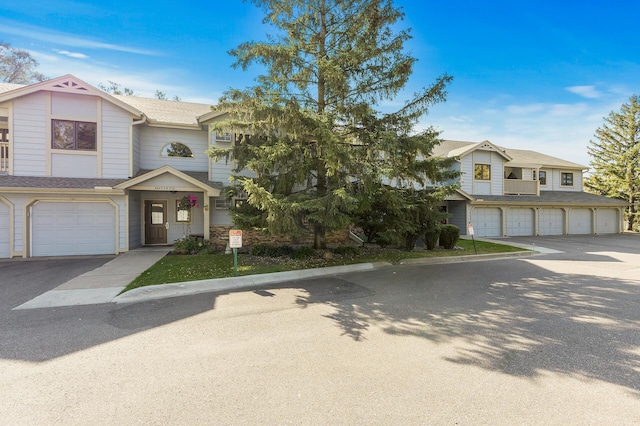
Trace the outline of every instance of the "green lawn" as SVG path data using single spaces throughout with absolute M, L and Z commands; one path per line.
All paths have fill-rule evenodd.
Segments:
M 380 249 L 376 246 L 362 248 L 359 255 L 353 256 L 339 256 L 335 255 L 331 258 L 316 256 L 305 259 L 275 258 L 259 257 L 243 254 L 238 254 L 238 275 L 245 275 L 259 274 L 349 264 L 375 262 L 389 262 L 395 264 L 404 259 L 470 255 L 475 254 L 472 241 L 460 239 L 457 244 L 463 250 L 418 250 L 410 252 L 393 249 Z M 217 278 L 233 277 L 233 254 L 204 254 L 202 255 L 170 255 L 166 256 L 144 272 L 127 286 L 123 292 L 134 288 L 152 285 Z M 522 251 L 520 248 L 493 243 L 476 241 L 477 254 L 504 253 Z

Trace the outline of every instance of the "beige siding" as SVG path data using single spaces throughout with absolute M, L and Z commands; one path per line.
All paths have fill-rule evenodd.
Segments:
M 131 117 L 127 112 L 109 103 L 103 100 L 102 105 L 102 118 L 101 122 L 102 136 L 102 178 L 128 178 L 130 173 L 129 163 L 130 148 L 129 150 L 130 139 L 129 126 L 131 126 Z
M 206 172 L 209 159 L 205 152 L 208 147 L 208 131 L 198 130 L 190 130 L 172 129 L 152 127 L 145 127 L 140 131 L 141 163 L 141 168 L 146 169 L 155 169 L 165 165 L 169 165 L 179 170 L 186 171 L 199 171 Z M 195 157 L 192 158 L 161 157 L 161 151 L 165 146 L 172 142 L 179 142 L 188 146 Z
M 92 178 L 96 178 L 97 162 L 97 157 L 93 151 L 93 153 L 71 154 L 66 154 L 60 151 L 56 151 L 51 153 L 51 175 L 57 177 L 71 177 Z
M 52 117 L 56 118 L 95 122 L 97 121 L 97 102 L 99 98 L 95 96 L 85 96 L 65 93 L 51 92 L 51 111 Z
M 13 123 L 13 147 L 14 175 L 21 176 L 46 176 L 47 132 L 51 132 L 47 117 L 47 110 L 46 106 L 47 98 L 44 93 L 35 93 L 14 100 Z
M 461 166 L 460 164 L 462 174 L 460 178 L 461 180 L 461 189 L 466 192 L 470 194 L 473 192 L 473 181 L 474 177 L 473 170 L 473 155 L 468 155 L 461 158 Z
M 504 176 L 504 158 L 500 155 L 494 152 L 491 152 L 491 195 L 504 195 L 504 186 L 503 182 Z
M 576 170 L 554 169 L 550 172 L 552 173 L 547 173 L 547 189 L 555 191 L 573 191 L 580 192 L 583 190 L 582 183 L 582 172 Z M 562 181 L 561 179 L 562 173 L 573 173 L 573 186 L 565 186 L 561 185 Z M 549 182 L 549 175 L 553 175 L 553 179 L 552 182 Z
M 142 245 L 142 208 L 140 192 L 135 191 L 131 191 L 129 195 L 129 249 L 133 249 Z

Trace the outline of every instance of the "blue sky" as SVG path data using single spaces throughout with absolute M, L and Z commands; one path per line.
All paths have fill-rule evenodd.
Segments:
M 447 73 L 454 77 L 446 103 L 435 105 L 419 125 L 435 125 L 446 139 L 480 141 L 487 139 L 501 146 L 539 151 L 585 165 L 589 163 L 587 147 L 596 129 L 603 124 L 603 118 L 640 91 L 640 33 L 637 29 L 640 2 L 632 0 L 548 1 L 460 1 L 396 0 L 395 5 L 404 8 L 406 16 L 401 26 L 412 28 L 413 39 L 405 47 L 419 60 L 405 92 L 382 107 L 389 109 L 401 104 L 421 87 L 430 85 L 437 76 Z M 257 70 L 244 71 L 231 69 L 232 59 L 226 52 L 245 41 L 261 39 L 272 29 L 262 24 L 262 12 L 253 5 L 239 0 L 162 2 L 148 0 L 96 2 L 60 0 L 20 0 L 0 3 L 0 40 L 29 51 L 40 63 L 39 71 L 50 77 L 72 74 L 94 85 L 114 81 L 133 89 L 138 95 L 152 97 L 156 89 L 189 101 L 212 103 L 229 87 L 241 88 L 252 85 Z

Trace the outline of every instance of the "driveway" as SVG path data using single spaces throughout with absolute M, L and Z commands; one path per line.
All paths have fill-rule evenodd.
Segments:
M 81 256 L 65 258 L 41 258 L 0 260 L 0 312 L 11 309 L 36 297 L 84 273 L 92 270 L 102 265 L 116 256 L 93 256 L 89 257 Z
M 257 290 L 210 293 L 136 304 L 65 308 L 10 311 L 11 329 L 0 321 L 0 398 L 3 402 L 3 420 L 9 424 L 347 424 L 493 424 L 640 424 L 640 237 L 633 235 L 510 239 L 545 246 L 565 252 L 525 258 L 433 265 L 403 266 L 268 286 Z

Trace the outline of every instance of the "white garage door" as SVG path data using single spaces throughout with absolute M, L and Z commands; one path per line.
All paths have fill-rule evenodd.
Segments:
M 539 224 L 539 235 L 564 235 L 564 215 L 562 209 L 548 208 L 540 209 Z
M 591 209 L 571 209 L 569 212 L 569 234 L 591 234 Z
M 480 236 L 497 237 L 502 236 L 501 223 L 501 211 L 497 208 L 474 208 L 472 211 L 472 222 L 475 235 Z
M 507 212 L 507 235 L 512 236 L 529 236 L 533 235 L 534 210 L 527 208 L 510 208 Z
M 0 258 L 9 258 L 10 254 L 10 225 L 9 206 L 4 203 L 0 200 Z
M 617 210 L 613 209 L 598 209 L 596 213 L 597 215 L 597 228 L 596 232 L 599 234 L 606 234 L 617 233 L 619 232 L 618 217 Z
M 115 254 L 115 208 L 107 202 L 38 202 L 32 208 L 32 256 L 56 256 L 106 254 Z

